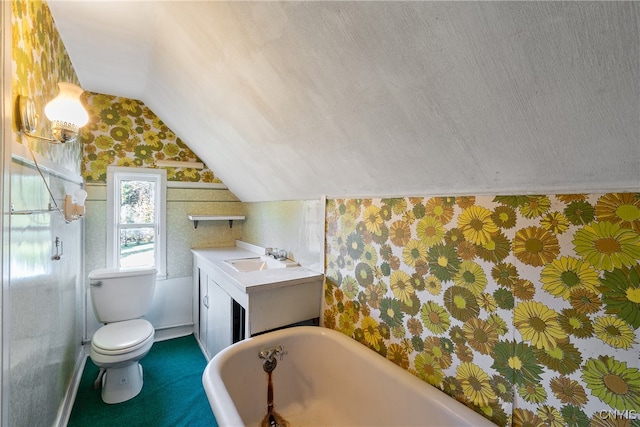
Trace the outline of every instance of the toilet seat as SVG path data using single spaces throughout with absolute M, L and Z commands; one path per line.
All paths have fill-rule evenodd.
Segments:
M 126 321 L 110 323 L 100 328 L 94 335 L 91 344 L 92 350 L 103 355 L 110 356 L 115 356 L 134 352 L 140 348 L 147 346 L 150 340 L 152 341 L 154 337 L 154 329 L 150 322 L 144 319 L 135 319 Z

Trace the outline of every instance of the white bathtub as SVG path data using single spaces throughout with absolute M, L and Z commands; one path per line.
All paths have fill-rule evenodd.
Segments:
M 234 344 L 216 355 L 208 364 L 203 375 L 203 384 L 215 417 L 220 426 L 259 426 L 267 412 L 268 374 L 264 372 L 259 352 L 266 348 L 282 345 L 286 354 L 280 359 L 272 375 L 274 409 L 292 426 L 462 426 L 495 426 L 490 421 L 356 341 L 339 332 L 319 327 L 295 327 L 265 334 Z

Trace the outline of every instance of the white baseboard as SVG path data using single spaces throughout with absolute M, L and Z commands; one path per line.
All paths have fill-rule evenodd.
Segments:
M 196 337 L 196 340 L 199 347 L 202 353 L 208 362 L 212 359 L 211 358 L 208 354 L 206 350 L 199 337 Z
M 78 353 L 73 375 L 65 394 L 64 398 L 59 408 L 56 419 L 53 425 L 59 427 L 66 427 L 68 423 L 77 393 L 84 368 L 86 363 L 88 352 L 84 346 L 81 346 Z
M 155 329 L 155 341 L 162 341 L 170 339 L 177 338 L 190 335 L 194 333 L 194 327 L 192 323 L 189 324 L 169 327 L 167 328 Z

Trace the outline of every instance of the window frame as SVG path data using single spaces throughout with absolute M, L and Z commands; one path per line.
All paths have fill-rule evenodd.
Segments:
M 120 213 L 120 182 L 130 180 L 153 181 L 155 186 L 155 206 L 156 212 L 155 225 L 156 241 L 154 257 L 157 271 L 157 278 L 161 279 L 166 278 L 166 245 L 167 241 L 166 234 L 166 201 L 167 183 L 166 170 L 159 169 L 107 166 L 107 186 L 106 190 L 107 212 L 106 264 L 107 268 L 119 268 L 120 226 L 118 222 Z

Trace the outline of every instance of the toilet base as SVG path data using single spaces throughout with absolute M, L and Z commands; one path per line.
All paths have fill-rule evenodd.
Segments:
M 117 404 L 131 399 L 139 394 L 143 385 L 143 372 L 142 367 L 137 361 L 129 365 L 118 368 L 107 368 L 102 380 L 102 391 L 101 395 L 104 402 L 108 404 Z

